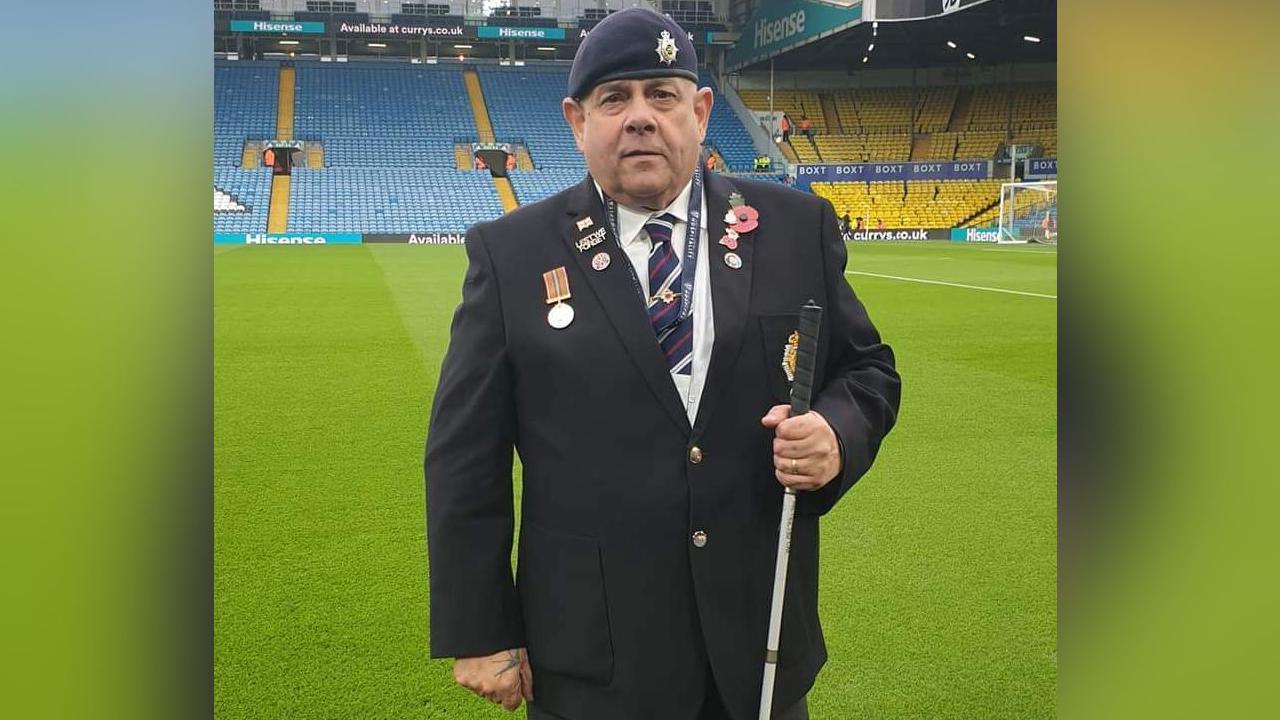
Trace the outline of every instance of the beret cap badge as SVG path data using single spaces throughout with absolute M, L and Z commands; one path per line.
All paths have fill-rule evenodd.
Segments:
M 678 51 L 675 41 L 669 31 L 663 30 L 659 35 L 657 47 L 655 49 L 661 62 L 667 65 L 671 65 L 676 59 Z
M 567 86 L 568 96 L 577 100 L 586 99 L 597 85 L 614 80 L 639 80 L 663 77 L 678 77 L 699 83 L 697 52 L 688 33 L 671 18 L 648 7 L 636 6 L 614 11 L 595 25 L 580 44 L 571 66 Z

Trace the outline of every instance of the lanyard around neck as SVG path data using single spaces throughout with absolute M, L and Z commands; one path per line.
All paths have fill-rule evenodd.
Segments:
M 693 290 L 700 237 L 702 204 L 702 173 L 700 167 L 695 167 L 689 193 L 686 216 L 686 232 L 684 257 L 681 269 L 680 311 L 678 321 L 686 319 L 692 311 Z M 619 231 L 616 202 L 606 194 L 605 199 L 607 221 L 618 245 L 625 253 Z M 628 263 L 624 263 L 629 267 L 631 279 L 636 290 L 647 308 L 648 300 L 633 267 Z

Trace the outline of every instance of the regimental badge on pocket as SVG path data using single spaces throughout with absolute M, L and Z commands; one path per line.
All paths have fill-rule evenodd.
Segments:
M 799 338 L 798 329 L 791 332 L 783 349 L 782 358 L 782 367 L 787 379 L 788 383 L 794 382 L 796 370 L 797 355 Z

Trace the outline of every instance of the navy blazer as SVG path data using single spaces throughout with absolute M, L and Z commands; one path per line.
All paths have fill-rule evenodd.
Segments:
M 782 354 L 801 305 L 812 298 L 824 307 L 812 408 L 830 423 L 842 446 L 841 474 L 818 492 L 800 492 L 792 541 L 774 706 L 788 708 L 810 688 L 827 655 L 817 610 L 819 518 L 870 468 L 882 440 L 894 424 L 901 392 L 893 357 L 845 279 L 846 249 L 829 202 L 779 185 L 708 174 L 706 188 L 715 339 L 699 412 L 691 426 L 628 270 L 629 261 L 610 232 L 601 243 L 580 251 L 577 240 L 606 225 L 604 208 L 590 178 L 562 193 L 470 229 L 465 242 L 469 263 L 432 409 L 425 457 L 432 657 L 480 656 L 515 647 L 528 647 L 537 705 L 570 720 L 676 720 L 697 717 L 709 663 L 726 705 L 737 720 L 757 717 L 782 494 L 771 463 L 773 433 L 759 422 L 770 407 L 790 400 Z M 759 212 L 759 226 L 739 238 L 740 269 L 729 267 L 719 240 L 734 189 Z M 542 273 L 559 266 L 567 268 L 575 319 L 563 330 L 549 326 Z M 518 570 L 512 575 L 514 449 L 523 466 Z M 612 258 L 606 270 L 595 271 L 590 260 L 601 251 Z

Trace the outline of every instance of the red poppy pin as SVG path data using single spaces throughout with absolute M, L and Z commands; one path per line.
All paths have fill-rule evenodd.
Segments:
M 733 215 L 733 221 L 729 225 L 730 229 L 739 234 L 749 232 L 757 228 L 758 224 L 759 214 L 757 210 L 750 206 L 745 204 L 732 208 L 726 216 L 726 221 Z

